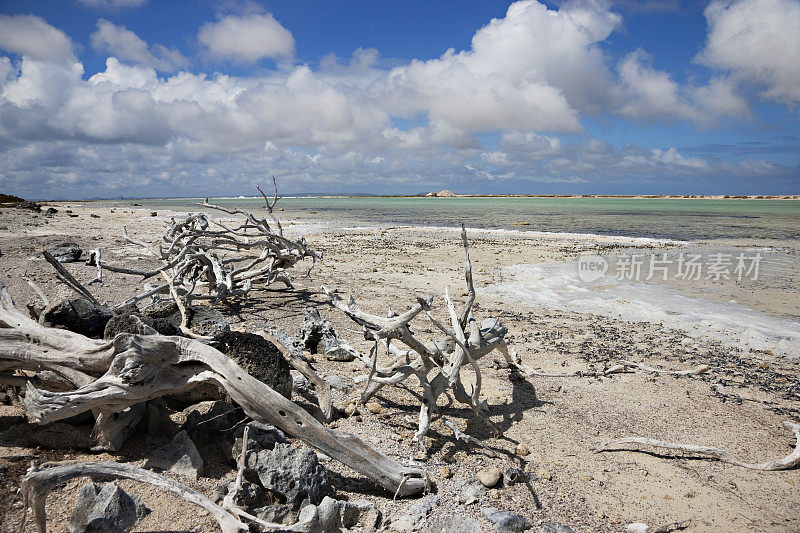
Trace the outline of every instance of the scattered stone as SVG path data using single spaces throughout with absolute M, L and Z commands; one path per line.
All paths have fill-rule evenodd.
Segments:
M 338 334 L 327 319 L 322 318 L 317 309 L 312 307 L 307 307 L 304 311 L 304 319 L 300 327 L 299 333 L 303 347 L 313 353 L 323 353 L 327 359 L 334 361 L 351 361 L 355 359 L 352 349 Z
M 214 337 L 226 332 L 230 332 L 229 324 L 221 312 L 210 307 L 198 306 L 196 307 L 191 307 L 191 317 L 188 323 L 189 328 L 196 333 L 203 336 Z
M 391 528 L 396 531 L 401 532 L 411 532 L 419 530 L 428 516 L 434 508 L 439 507 L 440 501 L 437 496 L 430 496 L 411 506 L 395 521 L 391 523 Z
M 547 522 L 540 527 L 540 533 L 575 533 L 571 527 L 556 523 L 552 522 Z
M 339 510 L 340 505 L 338 501 L 327 496 L 326 495 L 319 505 L 307 505 L 300 511 L 297 524 L 292 529 L 296 531 L 323 532 L 339 531 L 341 526 Z
M 333 492 L 325 469 L 319 462 L 317 456 L 312 450 L 293 448 L 288 444 L 276 443 L 272 450 L 261 450 L 257 453 L 247 455 L 246 462 L 247 469 L 256 472 L 263 487 L 284 496 L 286 502 L 296 510 L 308 504 L 318 505 L 324 496 Z
M 170 471 L 196 480 L 203 472 L 203 461 L 196 447 L 190 438 L 186 431 L 181 431 L 175 437 L 170 444 L 156 450 L 145 462 L 144 467 Z
M 340 501 L 339 505 L 340 519 L 343 527 L 350 528 L 360 525 L 360 531 L 374 531 L 378 528 L 381 518 L 381 514 L 373 502 L 366 500 L 359 500 L 355 502 Z
M 150 212 L 150 216 L 153 217 L 159 216 L 157 215 L 159 214 L 155 211 L 151 211 L 153 212 Z
M 486 488 L 475 480 L 470 478 L 466 483 L 458 499 L 467 506 L 478 501 L 486 494 Z
M 529 477 L 527 473 L 520 469 L 516 467 L 509 467 L 503 474 L 503 481 L 506 486 L 510 486 L 519 483 L 523 483 L 528 481 Z
M 440 478 L 445 479 L 449 479 L 453 475 L 451 467 L 447 465 L 445 465 L 440 468 Z
M 646 533 L 650 529 L 648 525 L 644 523 L 631 523 L 625 526 L 625 531 L 628 533 Z
M 492 507 L 485 507 L 481 509 L 482 515 L 495 525 L 495 533 L 514 533 L 528 530 L 531 526 L 530 522 L 522 515 L 505 512 Z
M 6 415 L 0 416 L 0 432 L 4 431 L 9 428 L 16 425 L 22 424 L 26 422 L 26 417 L 23 415 L 19 415 L 16 414 L 12 415 Z
M 332 388 L 346 393 L 350 391 L 353 385 L 349 382 L 340 376 L 336 374 L 332 374 L 325 377 L 325 379 L 329 384 Z
M 233 500 L 236 505 L 241 508 L 250 511 L 265 505 L 266 501 L 266 495 L 262 487 L 255 483 L 243 480 L 240 491 L 233 496 Z M 236 478 L 229 478 L 222 481 L 217 490 L 217 502 L 224 500 L 227 496 L 235 491 L 236 483 Z
M 142 317 L 132 314 L 123 315 L 119 314 L 111 318 L 106 324 L 103 335 L 104 339 L 113 339 L 118 333 L 128 333 L 140 335 L 149 335 L 157 333 L 153 326 L 153 320 L 148 317 Z
M 95 218 L 99 219 L 100 217 L 99 215 L 92 213 L 90 214 L 90 218 Z
M 69 242 L 67 243 L 63 243 L 47 249 L 47 252 L 51 254 L 55 259 L 61 263 L 70 263 L 78 261 L 82 253 L 82 249 L 75 243 Z
M 52 303 L 46 307 L 39 317 L 39 323 L 44 326 L 65 329 L 90 337 L 98 338 L 102 336 L 107 323 L 114 315 L 108 308 L 96 305 L 84 299 L 70 299 Z
M 552 475 L 549 471 L 542 469 L 541 469 L 537 471 L 537 475 L 539 479 L 548 481 L 552 480 Z
M 485 487 L 490 488 L 494 487 L 500 480 L 502 476 L 502 472 L 499 468 L 495 467 L 488 467 L 478 472 L 476 476 L 477 480 Z
M 43 215 L 47 217 L 50 217 L 58 213 L 58 210 L 52 207 L 48 207 L 44 212 Z
M 445 517 L 437 517 L 428 519 L 420 533 L 483 533 L 483 529 L 480 525 L 477 520 L 470 516 L 461 514 L 454 514 L 456 515 Z
M 359 413 L 356 402 L 353 402 L 346 405 L 344 411 L 346 415 L 348 417 L 359 414 Z
M 293 385 L 293 389 L 302 395 L 308 395 L 311 391 L 311 384 L 306 377 L 301 374 L 297 374 L 292 377 Z
M 365 404 L 365 406 L 370 413 L 375 414 L 381 414 L 384 410 L 383 406 L 380 404 L 376 402 L 369 402 Z
M 290 399 L 293 383 L 289 364 L 279 350 L 270 342 L 259 335 L 249 333 L 227 331 L 216 334 L 213 344 L 252 376 L 261 381 L 277 392 Z
M 524 443 L 520 443 L 516 445 L 515 451 L 516 455 L 522 456 L 526 456 L 529 455 L 530 451 L 527 445 L 523 444 Z
M 92 483 L 83 486 L 79 493 L 76 505 L 71 514 L 68 529 L 70 533 L 127 533 L 136 526 L 150 511 L 136 495 L 129 495 L 115 483 L 109 482 L 102 486 Z

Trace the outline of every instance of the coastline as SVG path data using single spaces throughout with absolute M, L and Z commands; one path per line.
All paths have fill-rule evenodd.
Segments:
M 531 378 L 528 383 L 509 384 L 508 371 L 484 361 L 484 393 L 492 409 L 492 420 L 505 430 L 505 438 L 496 439 L 463 409 L 452 407 L 446 413 L 463 428 L 467 427 L 501 457 L 487 457 L 478 449 L 455 443 L 441 422 L 433 422 L 431 456 L 423 466 L 436 481 L 442 505 L 432 512 L 432 519 L 457 513 L 471 515 L 487 527 L 479 507 L 492 505 L 527 516 L 536 525 L 553 520 L 584 532 L 618 532 L 631 522 L 662 524 L 693 518 L 693 531 L 798 530 L 800 511 L 781 504 L 796 497 L 797 471 L 763 474 L 712 461 L 695 461 L 638 453 L 593 454 L 600 442 L 631 434 L 724 447 L 738 456 L 756 460 L 783 455 L 787 441 L 779 423 L 800 416 L 797 382 L 799 362 L 764 350 L 734 349 L 714 339 L 697 337 L 650 322 L 640 322 L 513 301 L 488 289 L 510 280 L 507 269 L 516 265 L 543 264 L 566 265 L 586 253 L 664 252 L 699 243 L 661 242 L 639 238 L 482 229 L 468 231 L 481 318 L 500 315 L 509 328 L 509 346 L 528 366 L 545 371 L 600 369 L 623 357 L 674 370 L 708 363 L 710 372 L 695 379 L 631 373 L 603 379 Z M 325 256 L 306 279 L 295 271 L 296 291 L 258 291 L 248 305 L 221 309 L 236 330 L 266 322 L 296 333 L 305 306 L 314 305 L 357 350 L 369 351 L 369 345 L 344 316 L 327 306 L 318 289 L 323 284 L 355 297 L 365 310 L 383 315 L 389 308 L 401 312 L 419 296 L 435 295 L 433 314 L 446 317 L 442 299 L 445 286 L 457 300 L 463 299 L 463 251 L 455 229 L 448 227 L 355 227 L 323 219 L 307 240 Z M 85 250 L 100 247 L 107 261 L 144 267 L 151 260 L 121 238 L 122 225 L 136 238 L 155 243 L 172 212 L 159 208 L 157 216 L 149 216 L 150 206 L 110 208 L 76 202 L 62 206 L 52 219 L 0 210 L 3 280 L 20 306 L 37 298 L 21 278 L 26 273 L 54 298 L 71 296 L 40 257 L 40 249 L 58 242 L 75 241 Z M 412 436 L 415 399 L 403 390 L 390 390 L 378 397 L 384 412 L 334 421 L 336 429 L 353 433 L 397 460 L 407 460 L 413 449 Z M 532 449 L 522 467 L 532 475 L 530 486 L 490 490 L 478 506 L 459 503 L 461 484 L 483 466 L 508 464 L 518 441 Z M 391 495 L 365 493 L 352 472 L 330 460 L 324 466 L 337 474 L 337 491 L 353 500 L 366 497 L 377 504 L 390 519 L 416 503 L 392 500 Z M 187 529 L 203 519 L 175 512 L 183 506 L 137 486 L 136 490 L 155 511 L 139 527 L 155 531 L 167 523 L 171 529 Z M 0 448 L 0 459 L 22 455 L 28 458 L 114 460 L 114 454 L 87 454 L 79 450 L 42 452 L 22 446 Z M 90 287 L 100 300 L 117 301 L 130 293 L 138 280 L 107 272 L 105 284 Z M 77 481 L 52 495 L 51 528 L 65 526 Z M 356 366 L 316 359 L 323 374 L 350 382 Z M 94 268 L 78 263 L 66 266 L 84 283 L 94 277 Z M 17 496 L 4 487 L 1 512 L 12 517 Z M 218 479 L 213 476 L 189 485 L 211 496 Z M 437 338 L 435 327 L 420 319 L 417 332 L 426 339 Z M 309 225 L 284 218 L 286 232 L 302 233 Z M 230 475 L 231 466 L 214 464 L 215 477 Z M 443 480 L 437 473 L 447 464 L 455 475 Z M 348 396 L 337 390 L 333 400 L 341 407 Z M 27 460 L 13 462 L 14 470 L 27 468 Z M 785 288 L 768 287 L 772 299 Z M 9 416 L 13 407 L 3 406 L 0 416 Z M 360 393 L 355 383 L 349 395 Z

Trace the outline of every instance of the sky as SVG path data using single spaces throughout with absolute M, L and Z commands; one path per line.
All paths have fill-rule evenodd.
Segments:
M 388 1 L 112 0 L 0 1 L 0 191 L 34 199 L 251 195 L 274 175 L 282 193 L 416 194 L 445 189 L 467 194 L 800 194 L 800 0 L 654 0 Z

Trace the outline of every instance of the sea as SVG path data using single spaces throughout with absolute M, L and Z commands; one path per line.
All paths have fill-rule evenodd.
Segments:
M 293 223 L 292 230 L 310 234 L 330 228 L 421 226 L 455 234 L 462 223 L 472 232 L 522 238 L 539 236 L 560 237 L 598 247 L 575 261 L 504 265 L 500 281 L 480 289 L 484 292 L 536 307 L 608 316 L 627 321 L 657 323 L 686 335 L 689 342 L 710 337 L 736 350 L 754 350 L 779 356 L 800 357 L 800 200 L 746 199 L 697 199 L 486 197 L 428 198 L 416 197 L 287 197 L 279 200 L 275 215 Z M 197 210 L 203 198 L 101 201 L 110 207 L 177 211 L 182 214 Z M 266 214 L 263 198 L 216 198 L 211 203 Z M 590 279 L 580 276 L 581 261 L 588 258 L 607 264 L 603 273 Z M 702 265 L 688 276 L 680 274 L 691 256 Z M 631 264 L 640 261 L 635 277 Z M 651 267 L 658 264 L 662 268 L 654 272 Z

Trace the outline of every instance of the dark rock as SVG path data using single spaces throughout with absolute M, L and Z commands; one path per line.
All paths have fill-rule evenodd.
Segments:
M 90 337 L 101 337 L 108 322 L 114 315 L 109 309 L 103 306 L 98 306 L 84 299 L 72 299 L 55 302 L 47 306 L 40 316 L 39 323 L 44 326 L 66 329 Z
M 82 253 L 82 249 L 75 243 L 62 243 L 46 250 L 58 261 L 62 263 L 69 263 L 78 261 Z
M 505 512 L 492 507 L 486 507 L 482 508 L 482 515 L 495 525 L 495 533 L 515 533 L 525 531 L 530 529 L 531 525 L 527 519 L 521 515 Z
M 244 480 L 243 479 L 241 489 L 233 498 L 234 503 L 239 507 L 246 510 L 251 511 L 264 506 L 266 502 L 266 494 L 262 487 L 257 484 Z M 236 478 L 230 478 L 222 481 L 217 490 L 217 501 L 219 502 L 225 499 L 231 493 L 235 491 L 236 482 Z
M 210 439 L 215 439 L 232 428 L 244 418 L 242 411 L 226 401 L 215 400 L 213 401 L 205 401 L 187 408 L 185 421 L 181 427 L 181 431 L 186 431 L 194 441 L 201 443 Z
M 43 215 L 49 217 L 54 215 L 59 212 L 58 211 L 58 210 L 52 207 L 49 207 L 44 211 Z
M 293 382 L 293 389 L 302 395 L 306 395 L 310 393 L 312 388 L 311 384 L 306 377 L 301 374 L 293 376 L 292 380 Z
M 157 212 L 155 211 L 151 212 L 150 215 L 152 217 L 154 217 L 158 216 Z
M 178 326 L 171 321 L 167 319 L 153 319 L 152 327 L 158 333 L 162 335 L 169 336 L 183 336 L 183 335 Z
M 99 215 L 92 213 L 91 215 L 90 213 L 90 218 L 98 218 L 99 220 L 100 216 Z
M 279 429 L 274 426 L 254 421 L 252 421 L 244 425 L 238 426 L 234 434 L 234 443 L 231 449 L 231 457 L 234 461 L 238 460 L 242 447 L 244 430 L 246 426 L 250 428 L 248 438 L 247 452 L 248 456 L 252 453 L 256 454 L 262 450 L 273 450 L 276 443 L 286 443 L 285 434 Z
M 263 487 L 281 496 L 287 504 L 291 504 L 293 509 L 297 510 L 308 504 L 319 504 L 325 495 L 332 493 L 332 489 L 325 468 L 319 464 L 317 456 L 312 450 L 292 448 L 289 444 L 276 443 L 273 450 L 262 450 L 255 454 L 247 454 L 247 470 L 255 471 Z
M 255 510 L 254 512 L 257 517 L 268 522 L 272 522 L 281 524 L 290 525 L 296 523 L 297 514 L 293 509 L 292 505 L 284 504 L 272 504 Z
M 516 467 L 509 467 L 503 474 L 503 481 L 504 485 L 508 486 L 528 481 L 529 477 L 527 473 L 520 469 Z
M 229 332 L 230 328 L 226 319 L 219 311 L 210 307 L 192 307 L 190 310 L 191 317 L 188 324 L 190 329 L 199 335 L 213 337 L 225 332 Z
M 141 500 L 135 495 L 130 495 L 123 491 L 116 483 L 110 482 L 102 486 L 92 483 L 83 486 L 79 493 L 76 505 L 71 514 L 68 530 L 72 533 L 127 533 L 150 512 Z
M 146 308 L 143 312 L 144 315 L 154 319 L 166 319 L 180 313 L 178 306 L 174 301 L 168 300 L 157 303 Z
M 353 353 L 345 349 L 346 343 L 341 339 L 327 319 L 322 318 L 317 309 L 308 306 L 304 311 L 304 319 L 300 327 L 299 334 L 303 345 L 312 353 L 323 353 L 327 359 L 337 361 L 352 361 L 355 357 Z
M 154 451 L 146 461 L 144 467 L 170 471 L 196 480 L 203 473 L 203 460 L 194 444 L 190 438 L 186 431 L 181 431 L 175 437 L 171 443 Z
M 278 348 L 261 336 L 249 333 L 235 332 L 224 332 L 216 336 L 214 340 L 215 347 L 232 359 L 247 372 L 287 398 L 291 398 L 291 394 L 293 382 L 290 372 L 290 366 Z
M 540 533 L 575 533 L 571 527 L 556 523 L 552 522 L 547 522 L 540 527 Z
M 113 339 L 118 333 L 128 333 L 140 335 L 150 335 L 158 332 L 153 327 L 153 320 L 148 317 L 142 317 L 131 314 L 124 315 L 120 314 L 113 317 L 106 324 L 103 335 L 105 339 Z

